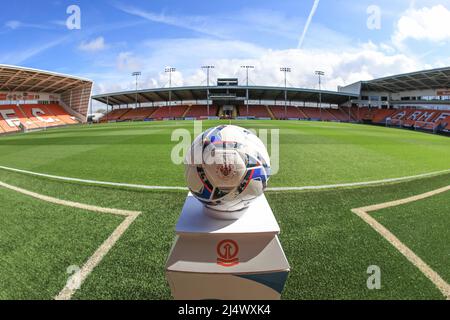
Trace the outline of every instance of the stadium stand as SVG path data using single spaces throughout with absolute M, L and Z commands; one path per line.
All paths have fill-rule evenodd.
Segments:
M 54 116 L 48 112 L 45 105 L 34 105 L 23 104 L 25 105 L 20 105 L 26 117 L 32 121 L 40 127 L 48 127 L 64 125 L 66 124 L 58 118 Z
M 0 106 L 0 126 L 2 129 L 2 133 L 10 133 L 19 131 L 23 129 L 28 130 L 79 123 L 76 118 L 70 115 L 60 106 L 56 104 L 47 105 L 41 104 L 22 105 L 16 104 L 18 105 L 4 105 Z
M 350 122 L 363 121 L 375 124 L 387 125 L 386 120 L 390 119 L 388 124 L 408 128 L 413 128 L 427 131 L 446 130 L 450 129 L 450 112 L 434 110 L 420 110 L 414 107 L 410 107 L 402 109 L 384 109 L 364 107 L 358 109 L 358 107 L 322 108 L 287 106 L 286 111 L 284 106 L 249 105 L 249 118 L 280 119 L 316 120 L 348 122 L 350 114 Z M 172 106 L 170 111 L 168 106 L 128 109 L 116 109 L 109 112 L 101 121 L 133 121 L 149 119 L 160 120 L 172 118 L 183 119 L 206 119 L 208 116 L 207 105 L 178 105 Z M 56 105 L 41 105 L 40 109 L 47 111 L 50 118 L 53 116 L 66 123 L 70 124 L 73 118 L 63 113 L 63 109 Z M 31 125 L 42 125 L 40 121 L 33 118 L 28 110 L 25 119 L 18 117 L 21 123 L 30 127 L 30 119 L 34 121 Z M 217 116 L 220 108 L 216 105 L 211 105 L 209 115 Z M 246 106 L 239 106 L 239 116 L 247 117 Z M 1 127 L 8 132 L 12 130 L 3 123 Z M 21 115 L 20 110 L 14 109 L 16 115 Z
M 125 121 L 133 121 L 144 120 L 150 117 L 155 110 L 155 108 L 134 108 L 136 109 L 131 109 L 129 110 L 121 116 L 120 115 L 120 120 Z
M 128 112 L 133 109 L 129 108 L 125 108 L 127 109 L 116 109 L 111 111 L 105 115 L 106 116 L 102 118 L 101 122 L 112 121 L 117 121 Z
M 373 123 L 380 123 L 385 124 L 386 120 L 386 118 L 392 117 L 392 116 L 396 111 L 397 110 L 389 109 L 377 109 L 373 115 L 372 114 L 372 119 L 371 119 Z
M 166 106 L 158 107 L 152 114 L 150 118 L 152 119 L 159 120 L 170 118 L 181 118 L 186 111 L 186 109 L 189 107 L 185 105 L 177 105 L 175 106 L 170 106 L 172 107 Z
M 75 117 L 68 114 L 62 107 L 57 104 L 51 104 L 47 105 L 42 106 L 51 114 L 59 119 L 66 124 L 75 124 L 79 123 Z
M 90 97 L 93 84 L 91 80 L 69 75 L 23 67 L 0 64 L 0 133 L 6 133 L 75 124 L 86 121 L 89 108 Z
M 208 116 L 208 109 L 207 105 L 193 105 L 188 108 L 188 109 L 184 116 L 185 117 L 190 118 L 194 118 L 198 119 L 205 118 Z M 209 116 L 216 116 L 218 112 L 218 110 L 217 106 L 215 106 L 211 105 L 209 109 Z
M 358 118 L 357 113 L 357 108 L 353 107 L 349 108 L 344 106 L 345 107 L 341 107 L 342 111 L 347 115 L 350 115 L 350 122 L 356 122 Z M 347 117 L 348 119 L 348 116 Z
M 328 111 L 333 115 L 335 119 L 339 121 L 346 122 L 349 120 L 348 115 L 345 114 L 342 109 L 334 109 L 330 108 Z
M 298 107 L 292 106 L 287 106 L 286 109 L 286 115 L 285 112 L 285 107 L 283 106 L 271 106 L 269 107 L 276 119 L 304 119 L 306 118 L 304 114 L 300 111 Z
M 0 107 L 0 120 L 2 121 L 0 125 L 3 129 L 3 132 L 14 132 L 20 130 L 20 124 L 24 126 L 25 129 L 32 128 L 37 128 L 38 126 L 28 119 L 19 108 L 18 106 L 12 105 L 5 105 Z
M 258 118 L 264 118 L 271 119 L 272 117 L 269 111 L 267 106 L 261 105 L 249 105 L 248 108 L 248 116 L 247 113 L 247 106 L 239 106 L 238 108 L 239 112 L 239 116 L 246 116 Z
M 305 108 L 301 108 L 303 112 L 307 117 L 307 119 L 312 120 L 320 120 L 321 116 L 321 112 L 320 112 L 319 108 L 313 108 L 303 107 Z

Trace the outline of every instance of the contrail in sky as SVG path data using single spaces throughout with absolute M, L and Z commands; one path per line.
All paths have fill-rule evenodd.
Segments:
M 320 0 L 314 0 L 314 3 L 311 11 L 309 16 L 307 20 L 302 34 L 298 44 L 298 49 L 300 49 L 302 48 L 305 37 L 313 18 L 318 7 Z

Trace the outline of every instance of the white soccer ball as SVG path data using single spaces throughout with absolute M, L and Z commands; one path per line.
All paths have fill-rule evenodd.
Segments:
M 185 161 L 185 174 L 188 187 L 193 195 L 210 209 L 225 212 L 234 212 L 246 209 L 254 199 L 263 194 L 270 176 L 270 159 L 266 148 L 262 141 L 254 134 L 248 130 L 234 125 L 221 125 L 216 127 L 208 129 L 196 138 L 187 153 Z

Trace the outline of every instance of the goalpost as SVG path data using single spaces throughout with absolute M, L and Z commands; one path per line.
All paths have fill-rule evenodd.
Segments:
M 414 124 L 414 130 L 419 131 L 417 130 L 429 131 L 435 133 L 433 134 L 437 133 L 437 127 L 438 127 L 435 123 L 423 121 L 415 121 Z
M 387 118 L 386 121 L 386 127 L 395 127 L 402 128 L 403 122 L 403 120 L 397 119 Z

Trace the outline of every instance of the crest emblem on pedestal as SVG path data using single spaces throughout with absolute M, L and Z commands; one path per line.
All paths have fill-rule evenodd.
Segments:
M 230 239 L 226 239 L 219 242 L 217 246 L 217 264 L 218 264 L 225 267 L 230 267 L 239 264 L 239 260 L 237 257 L 239 250 L 239 249 L 238 245 L 236 241 Z

